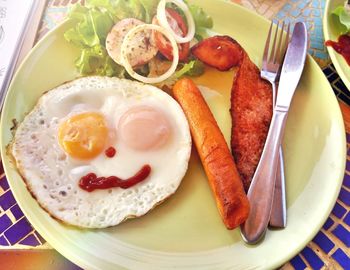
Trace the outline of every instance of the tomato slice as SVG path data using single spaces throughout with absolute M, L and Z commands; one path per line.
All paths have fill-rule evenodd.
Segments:
M 167 17 L 169 22 L 169 24 L 173 31 L 179 35 L 186 36 L 188 31 L 188 28 L 184 20 L 180 14 L 175 10 L 171 8 L 166 8 Z M 172 48 L 170 42 L 164 38 L 162 34 L 158 32 L 155 32 L 154 35 L 156 45 L 158 48 L 160 53 L 166 58 L 171 61 L 173 60 Z M 179 44 L 179 61 L 186 61 L 189 55 L 190 51 L 190 43 L 185 43 Z M 158 24 L 157 18 L 155 16 L 153 19 L 153 24 Z

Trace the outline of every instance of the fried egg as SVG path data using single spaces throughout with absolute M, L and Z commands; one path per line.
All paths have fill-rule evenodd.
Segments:
M 162 202 L 176 191 L 187 170 L 191 149 L 191 138 L 188 124 L 182 109 L 172 97 L 155 87 L 124 79 L 101 77 L 85 77 L 62 85 L 44 94 L 32 110 L 17 128 L 11 148 L 18 170 L 26 183 L 28 189 L 44 210 L 57 219 L 69 224 L 89 228 L 102 228 L 116 225 L 129 218 L 142 216 Z M 92 173 L 99 177 L 115 176 L 121 179 L 127 179 L 135 175 L 145 164 L 151 168 L 150 174 L 141 182 L 126 189 L 115 187 L 94 190 L 90 192 L 80 187 L 81 179 L 85 176 Z M 106 149 L 114 149 L 113 156 L 106 155 Z

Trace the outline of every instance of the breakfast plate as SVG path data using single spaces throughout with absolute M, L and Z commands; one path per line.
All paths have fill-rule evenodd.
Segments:
M 329 40 L 337 41 L 340 34 L 339 29 L 336 25 L 333 17 L 331 14 L 335 8 L 344 4 L 344 0 L 328 0 L 326 3 L 323 20 L 323 25 L 324 37 L 326 41 Z M 346 86 L 349 91 L 350 89 L 350 67 L 347 63 L 345 59 L 332 48 L 327 46 L 328 52 L 333 63 L 340 77 Z
M 21 121 L 28 111 L 30 111 L 44 92 L 78 76 L 73 63 L 79 52 L 64 40 L 63 33 L 71 26 L 71 22 L 66 21 L 40 41 L 23 63 L 13 80 L 4 105 L 1 122 L 1 152 L 7 177 L 14 195 L 24 213 L 36 230 L 47 240 L 50 245 L 76 264 L 87 269 L 250 269 L 271 269 L 276 268 L 293 257 L 313 238 L 327 218 L 335 202 L 340 189 L 344 170 L 346 154 L 345 134 L 342 116 L 336 99 L 327 80 L 318 66 L 311 57 L 308 57 L 303 76 L 294 98 L 287 124 L 284 142 L 287 187 L 288 219 L 287 227 L 282 230 L 268 231 L 263 242 L 255 246 L 249 246 L 244 243 L 238 229 L 230 231 L 225 228 L 216 209 L 214 200 L 195 149 L 192 153 L 188 171 L 179 188 L 172 197 L 143 217 L 125 222 L 117 226 L 98 230 L 82 229 L 62 224 L 49 216 L 31 196 L 7 153 L 7 146 L 13 138 L 13 127 L 16 121 Z M 203 7 L 213 18 L 215 32 L 232 36 L 245 48 L 253 61 L 259 65 L 269 25 L 267 20 L 239 6 L 222 1 L 202 0 L 191 1 Z M 206 96 L 207 101 L 227 141 L 229 141 L 231 126 L 229 110 L 229 98 L 233 75 L 233 71 L 221 73 L 208 68 L 204 75 L 196 79 L 196 83 L 206 86 L 217 91 Z

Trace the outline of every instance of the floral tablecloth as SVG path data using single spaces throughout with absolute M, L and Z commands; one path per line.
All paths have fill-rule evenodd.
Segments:
M 280 269 L 350 269 L 350 150 L 348 150 L 348 157 L 343 184 L 339 197 L 329 218 L 314 239 L 295 257 Z M 306 21 L 311 40 L 309 53 L 314 57 L 321 67 L 332 85 L 335 93 L 339 100 L 344 115 L 347 132 L 350 132 L 350 111 L 348 107 L 350 103 L 350 93 L 340 79 L 331 63 L 324 44 L 322 25 L 322 18 L 325 1 L 319 0 L 278 0 L 231 0 L 236 3 L 254 11 L 270 19 L 289 21 Z M 43 250 L 51 248 L 39 234 L 34 230 L 21 211 L 12 194 L 0 164 L 0 249 L 36 249 Z M 38 41 L 51 29 L 61 22 L 66 17 L 68 6 L 80 0 L 52 0 L 48 3 L 37 38 Z M 72 263 L 67 261 L 63 264 L 65 269 L 80 269 Z M 347 133 L 347 142 L 350 143 L 350 133 Z M 62 256 L 57 260 L 65 260 Z M 0 261 L 0 270 L 1 265 L 5 263 Z M 45 265 L 40 266 L 45 270 Z

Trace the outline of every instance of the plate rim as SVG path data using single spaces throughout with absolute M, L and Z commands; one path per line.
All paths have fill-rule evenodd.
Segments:
M 339 106 L 338 107 L 338 114 L 343 125 L 341 125 L 342 129 L 344 135 L 342 139 L 343 151 L 343 164 L 340 172 L 337 191 L 334 201 L 329 206 L 323 217 L 319 219 L 318 225 L 315 227 L 315 231 L 309 233 L 309 237 L 305 237 L 303 241 L 300 242 L 299 247 L 294 250 L 294 252 L 290 252 L 287 256 L 282 256 L 273 264 L 269 265 L 274 268 L 278 267 L 289 261 L 293 257 L 301 251 L 313 238 L 318 232 L 328 217 L 338 197 L 342 184 L 342 178 L 344 174 L 346 157 L 346 145 L 344 121 Z M 4 102 L 4 109 L 7 102 L 8 96 L 14 80 L 16 80 L 19 73 L 29 60 L 34 50 L 35 50 L 59 29 L 71 21 L 72 20 L 66 19 L 51 30 L 36 44 L 25 58 L 12 80 Z M 90 269 L 98 269 L 93 265 L 82 259 L 81 256 L 75 255 L 78 253 L 71 253 L 63 247 L 57 248 L 56 244 L 52 245 L 48 240 L 49 244 L 68 259 L 82 267 Z M 243 10 L 253 16 L 258 17 L 266 22 L 270 20 L 246 8 L 235 3 L 224 0 L 215 0 L 225 4 L 232 5 L 239 10 Z M 312 57 L 308 54 L 308 60 L 312 66 L 316 66 L 314 67 L 325 76 L 320 68 Z M 2 131 L 0 137 L 1 155 L 6 155 L 6 146 L 1 145 L 4 140 Z M 21 209 L 32 225 L 33 217 L 26 215 L 27 211 L 22 206 Z M 13 187 L 11 181 L 8 181 L 12 192 L 17 202 L 17 196 L 13 191 Z M 44 229 L 40 228 L 39 230 L 35 228 L 41 235 L 47 235 Z M 4 114 L 1 114 L 0 127 L 2 127 L 4 122 Z M 6 176 L 9 174 L 9 168 L 4 164 L 4 169 Z M 331 86 L 328 81 L 328 88 L 332 91 Z M 22 203 L 18 203 L 21 207 Z M 120 264 L 119 267 L 123 267 Z
M 345 85 L 348 91 L 350 91 L 350 81 L 345 74 L 345 72 L 341 66 L 340 66 L 339 62 L 336 57 L 336 52 L 330 47 L 329 46 L 325 46 L 330 57 L 331 61 L 335 68 L 339 76 Z M 330 7 L 332 0 L 326 0 L 325 11 L 324 9 L 323 18 L 323 30 L 325 41 L 330 39 L 330 31 L 329 20 L 330 12 Z M 350 70 L 350 65 L 349 68 Z

